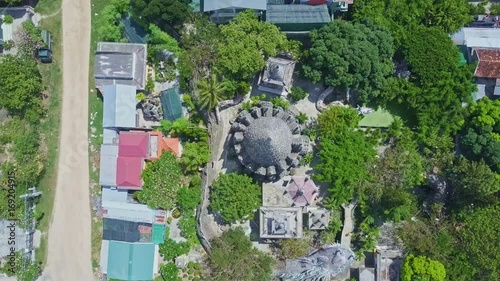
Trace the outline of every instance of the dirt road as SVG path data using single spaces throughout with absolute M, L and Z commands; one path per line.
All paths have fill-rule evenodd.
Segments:
M 52 219 L 48 235 L 48 260 L 44 272 L 38 281 L 63 281 L 74 280 L 89 281 L 94 280 L 91 263 L 91 219 L 89 203 L 88 125 L 88 90 L 90 27 L 90 0 L 63 0 L 62 6 L 63 44 L 63 92 L 62 113 L 57 185 Z

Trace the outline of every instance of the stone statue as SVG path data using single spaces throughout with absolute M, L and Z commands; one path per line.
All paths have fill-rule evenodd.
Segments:
M 280 273 L 275 276 L 283 280 L 290 280 L 303 281 L 308 280 L 317 281 L 330 280 L 330 278 L 338 275 L 349 269 L 354 260 L 354 253 L 349 249 L 344 248 L 339 244 L 332 244 L 321 247 L 322 248 L 311 253 L 307 256 L 294 260 L 287 260 L 285 272 Z

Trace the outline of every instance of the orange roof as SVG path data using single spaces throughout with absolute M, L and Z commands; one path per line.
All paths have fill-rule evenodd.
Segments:
M 474 74 L 475 77 L 488 78 L 500 78 L 500 50 L 484 49 L 476 49 L 478 60 L 478 64 Z
M 179 156 L 180 150 L 180 142 L 178 138 L 165 138 L 161 132 L 156 131 L 153 131 L 149 132 L 150 136 L 157 136 L 158 140 L 157 157 L 153 157 L 148 160 L 156 160 L 160 158 L 164 150 L 165 151 L 172 151 L 173 155 Z

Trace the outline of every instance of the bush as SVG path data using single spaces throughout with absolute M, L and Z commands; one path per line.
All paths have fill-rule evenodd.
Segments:
M 195 187 L 182 187 L 178 192 L 178 206 L 183 212 L 187 212 L 192 211 L 197 207 L 201 200 L 201 190 L 199 186 Z
M 8 40 L 6 41 L 5 41 L 3 45 L 3 49 L 7 51 L 11 49 L 15 46 L 15 44 L 13 40 Z
M 174 209 L 172 213 L 172 217 L 176 219 L 180 217 L 181 215 L 180 211 L 178 209 Z
M 180 281 L 181 279 L 179 276 L 179 271 L 177 267 L 174 263 L 169 263 L 161 265 L 160 270 L 161 279 L 159 280 L 168 281 Z
M 308 116 L 304 113 L 301 112 L 296 118 L 300 125 L 301 124 L 305 124 L 307 122 L 308 118 Z
M 291 90 L 291 93 L 288 94 L 288 98 L 294 103 L 295 103 L 303 99 L 308 95 L 302 88 L 297 86 L 293 86 Z
M 490 11 L 492 15 L 496 15 L 500 16 L 500 4 L 491 4 L 490 9 Z
M 136 94 L 136 100 L 140 102 L 144 101 L 146 98 L 145 94 L 143 93 L 140 93 Z
M 181 232 L 181 236 L 187 239 L 187 242 L 192 246 L 198 245 L 199 243 L 196 230 L 196 220 L 194 212 L 192 212 L 185 214 L 179 221 L 178 225 Z
M 3 19 L 3 22 L 6 24 L 12 24 L 14 19 L 13 18 L 11 15 L 5 15 Z
M 279 240 L 277 249 L 279 254 L 280 258 L 284 260 L 287 259 L 294 259 L 305 256 L 309 253 L 310 245 L 310 240 L 305 238 L 299 239 L 283 239 Z
M 151 76 L 152 75 L 148 75 L 148 77 L 146 83 L 145 90 L 150 93 L 153 92 L 154 92 L 155 83 Z
M 188 242 L 176 242 L 168 237 L 168 232 L 167 232 L 165 241 L 159 246 L 159 252 L 162 257 L 167 261 L 171 261 L 180 256 L 189 253 L 190 249 L 190 246 Z
M 280 107 L 286 110 L 287 109 L 289 108 L 290 104 L 289 102 L 279 97 L 275 97 L 277 98 L 272 98 L 270 101 L 272 102 L 274 107 Z
M 313 157 L 314 157 L 312 153 L 307 153 L 307 154 L 303 156 L 301 165 L 308 165 L 312 163 Z

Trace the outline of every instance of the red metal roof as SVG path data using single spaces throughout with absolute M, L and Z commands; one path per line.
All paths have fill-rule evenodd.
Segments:
M 119 156 L 128 157 L 141 157 L 145 159 L 149 158 L 149 137 L 148 133 L 144 132 L 122 132 L 119 136 L 119 150 L 118 152 Z
M 500 78 L 500 50 L 484 49 L 476 49 L 475 51 L 477 55 L 478 59 L 478 64 L 474 73 L 475 77 L 488 78 Z
M 117 166 L 116 183 L 118 188 L 123 189 L 128 189 L 137 190 L 141 189 L 142 183 L 141 174 L 143 169 L 144 161 L 141 157 L 127 157 L 119 156 L 117 160 Z
M 292 198 L 294 206 L 305 206 L 311 204 L 316 197 L 318 193 L 317 187 L 314 182 L 310 178 L 304 177 L 292 177 L 291 181 L 287 186 L 287 191 L 290 197 Z

